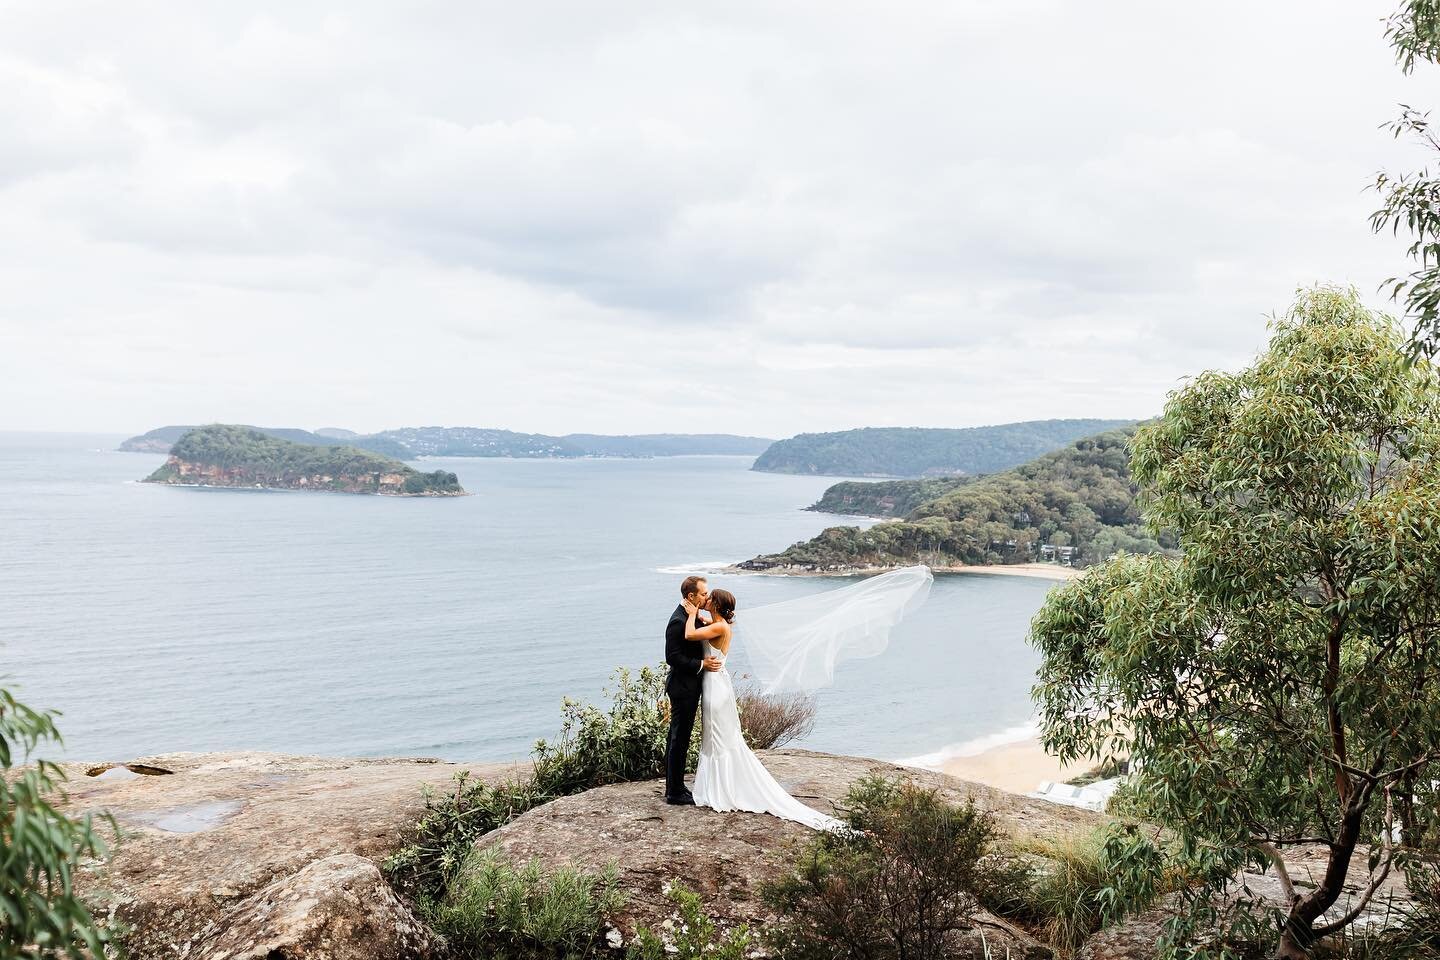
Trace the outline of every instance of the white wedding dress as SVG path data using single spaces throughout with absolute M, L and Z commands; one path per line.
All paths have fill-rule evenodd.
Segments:
M 722 811 L 744 811 L 770 814 L 820 830 L 837 830 L 846 827 L 842 821 L 812 809 L 790 795 L 768 772 L 743 738 L 731 675 L 723 663 L 720 671 L 708 671 L 703 675 L 701 704 L 702 736 L 697 770 L 694 778 L 692 792 L 696 805 Z M 704 655 L 724 659 L 707 641 L 704 645 Z
M 892 571 L 840 588 L 740 611 L 731 644 L 742 642 L 754 678 L 761 693 L 810 692 L 832 683 L 838 662 L 875 656 L 887 649 L 893 628 L 927 598 L 934 576 L 922 565 Z M 720 670 L 703 674 L 701 703 L 702 741 L 692 791 L 696 804 L 718 810 L 767 813 L 821 830 L 845 829 L 845 824 L 798 801 L 779 785 L 744 742 L 730 672 L 723 664 Z M 721 657 L 706 641 L 703 655 Z

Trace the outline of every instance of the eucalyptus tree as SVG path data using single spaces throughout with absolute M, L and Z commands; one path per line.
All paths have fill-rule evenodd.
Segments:
M 1433 806 L 1434 798 L 1414 794 L 1440 777 L 1440 391 L 1433 366 L 1408 362 L 1405 333 L 1392 319 L 1366 311 L 1353 291 L 1319 288 L 1302 292 L 1288 315 L 1274 320 L 1269 348 L 1241 373 L 1203 372 L 1171 396 L 1161 417 L 1135 434 L 1131 460 L 1148 523 L 1179 535 L 1180 555 L 1120 555 L 1053 593 L 1033 622 L 1032 639 L 1044 656 L 1035 690 L 1046 748 L 1067 760 L 1127 756 L 1140 762 L 1134 790 L 1146 815 L 1178 836 L 1181 856 L 1205 877 L 1172 927 L 1170 949 L 1177 953 L 1200 922 L 1271 941 L 1279 958 L 1303 958 L 1320 938 L 1344 929 L 1362 910 L 1397 861 L 1390 828 L 1403 804 Z M 1284 892 L 1285 908 L 1272 912 L 1238 899 L 1227 878 L 1244 865 L 1273 870 Z M 1284 848 L 1318 843 L 1326 853 L 1325 871 L 1312 888 L 1291 881 L 1282 856 Z M 1355 852 L 1372 851 L 1360 896 L 1340 901 Z M 1130 859 L 1153 868 L 1154 857 Z
M 1440 350 L 1440 182 L 1428 167 L 1409 173 L 1393 174 L 1382 172 L 1376 176 L 1375 189 L 1382 195 L 1382 206 L 1371 215 L 1371 227 L 1376 233 L 1388 230 L 1398 236 L 1402 228 L 1413 238 L 1407 252 L 1415 267 L 1408 275 L 1388 279 L 1385 284 L 1394 300 L 1403 302 L 1414 323 L 1409 349 L 1413 356 L 1431 358 Z M 1440 0 L 1406 0 L 1387 22 L 1386 33 L 1402 70 L 1409 75 L 1420 62 L 1440 63 Z M 1399 118 L 1387 125 L 1395 137 L 1410 137 L 1431 153 L 1440 153 L 1440 140 L 1432 130 L 1428 111 L 1402 104 Z
M 98 926 L 75 889 L 75 874 L 84 860 L 105 855 L 105 846 L 88 815 L 79 820 L 68 817 L 55 806 L 65 777 L 63 770 L 48 759 L 23 763 L 40 744 L 61 742 L 52 713 L 37 711 L 17 701 L 9 691 L 0 687 L 0 960 L 39 960 L 59 957 L 82 958 L 103 956 L 109 934 Z

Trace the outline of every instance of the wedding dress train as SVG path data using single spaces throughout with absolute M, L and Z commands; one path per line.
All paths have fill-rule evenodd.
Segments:
M 812 809 L 790 795 L 770 774 L 744 740 L 739 720 L 734 687 L 729 671 L 723 664 L 721 670 L 704 673 L 701 703 L 702 735 L 698 764 L 692 791 L 696 805 L 723 811 L 744 811 L 770 814 L 820 830 L 837 830 L 846 827 L 842 821 Z M 704 655 L 724 659 L 717 650 L 705 642 Z
M 887 648 L 894 626 L 926 600 L 934 578 L 929 567 L 918 565 L 885 573 L 841 588 L 742 611 L 743 625 L 735 630 L 762 693 L 810 692 L 830 684 L 840 661 L 876 656 Z M 847 829 L 842 821 L 812 809 L 788 794 L 773 778 L 743 740 L 731 674 L 722 664 L 721 670 L 703 674 L 701 703 L 702 735 L 699 762 L 692 791 L 696 804 L 722 811 L 738 810 L 767 813 L 821 830 Z M 708 642 L 704 644 L 704 655 L 723 658 Z

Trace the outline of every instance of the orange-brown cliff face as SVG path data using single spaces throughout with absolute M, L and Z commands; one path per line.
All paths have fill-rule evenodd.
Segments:
M 395 459 L 355 447 L 295 443 L 246 426 L 216 424 L 190 429 L 175 442 L 165 463 L 144 481 L 172 485 L 312 490 L 396 496 L 459 496 L 465 493 L 454 473 L 441 470 L 422 473 Z
M 161 468 L 143 482 L 198 486 L 304 490 L 404 496 L 464 496 L 464 491 L 458 488 L 451 490 L 429 488 L 420 490 L 408 489 L 407 482 L 411 476 L 423 476 L 412 470 L 405 472 L 389 472 L 379 471 L 342 474 L 314 473 L 291 473 L 248 467 L 231 467 L 188 461 L 172 454 Z

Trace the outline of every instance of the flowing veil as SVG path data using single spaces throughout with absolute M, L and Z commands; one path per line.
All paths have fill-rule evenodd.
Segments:
M 832 683 L 836 664 L 843 660 L 872 657 L 886 650 L 895 624 L 926 600 L 934 577 L 927 566 L 918 565 L 881 574 L 852 585 L 791 600 L 738 611 L 735 635 L 763 692 L 813 691 Z

